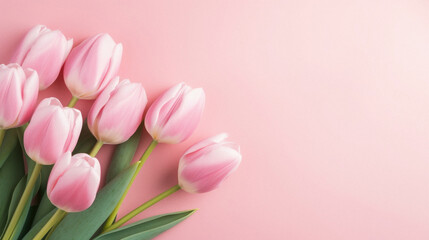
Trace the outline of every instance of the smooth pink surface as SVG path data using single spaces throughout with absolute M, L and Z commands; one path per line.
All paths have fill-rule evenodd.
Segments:
M 429 2 L 425 0 L 356 0 L 352 1 L 330 0 L 275 1 L 239 0 L 149 1 L 77 0 L 25 1 L 2 1 L 0 12 L 0 62 L 6 62 L 27 30 L 39 22 L 60 30 L 77 43 L 99 32 L 108 32 L 117 41 L 123 43 L 124 49 L 120 75 L 143 83 L 150 102 L 169 87 L 181 81 L 196 87 L 204 87 L 207 97 L 206 108 L 201 123 L 191 138 L 178 145 L 160 145 L 142 169 L 120 211 L 121 215 L 177 182 L 177 160 L 192 143 L 220 132 L 229 132 L 231 140 L 240 144 L 243 157 L 241 166 L 218 190 L 205 194 L 195 195 L 179 192 L 138 216 L 142 218 L 171 211 L 200 208 L 193 216 L 156 239 L 188 239 L 225 240 L 248 239 L 399 240 L 425 240 L 429 238 L 429 24 Z M 61 80 L 45 91 L 41 97 L 57 96 L 66 104 L 71 97 Z M 106 171 L 107 157 L 113 148 L 103 146 L 101 158 L 102 172 Z M 80 101 L 77 105 L 86 115 L 91 102 Z M 138 155 L 142 153 L 150 140 L 145 134 Z

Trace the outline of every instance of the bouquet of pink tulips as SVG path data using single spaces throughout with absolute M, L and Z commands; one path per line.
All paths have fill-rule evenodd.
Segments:
M 205 103 L 205 95 L 202 88 L 194 89 L 183 83 L 173 86 L 156 99 L 144 116 L 147 98 L 142 84 L 120 79 L 117 75 L 122 58 L 122 45 L 117 43 L 107 34 L 99 34 L 84 41 L 72 49 L 73 41 L 68 39 L 58 30 L 53 31 L 43 26 L 36 26 L 27 33 L 8 65 L 0 64 L 0 231 L 2 240 L 26 239 L 98 239 L 151 239 L 189 217 L 196 210 L 188 210 L 155 216 L 125 225 L 131 219 L 141 212 L 180 189 L 190 193 L 201 193 L 213 190 L 232 172 L 240 165 L 241 157 L 238 144 L 226 141 L 227 135 L 222 134 L 203 140 L 189 147 L 178 162 L 178 184 L 145 202 L 121 218 L 117 218 L 118 211 L 130 187 L 149 156 L 158 144 L 175 144 L 183 142 L 193 133 L 201 118 Z M 39 90 L 46 89 L 57 79 L 63 65 L 64 81 L 72 96 L 66 107 L 56 98 L 45 98 L 37 105 Z M 117 144 L 109 166 L 105 185 L 100 187 L 101 173 L 97 154 L 104 144 Z M 144 127 L 153 139 L 137 163 L 131 163 Z M 88 114 L 87 120 L 83 119 L 80 111 L 74 107 L 79 99 L 95 100 Z

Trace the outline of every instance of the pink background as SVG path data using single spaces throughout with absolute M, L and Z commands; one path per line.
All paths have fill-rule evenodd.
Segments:
M 168 87 L 180 81 L 205 88 L 207 95 L 206 111 L 197 131 L 190 139 L 179 145 L 160 145 L 144 167 L 120 211 L 122 215 L 158 193 L 176 183 L 177 160 L 186 148 L 197 140 L 225 131 L 242 146 L 243 161 L 241 167 L 218 190 L 205 194 L 195 195 L 179 192 L 138 216 L 138 219 L 171 211 L 199 208 L 197 213 L 173 229 L 161 235 L 158 239 L 322 239 L 326 240 L 399 239 L 429 239 L 429 2 L 424 0 L 368 0 L 344 1 L 340 0 L 262 1 L 246 0 L 144 1 L 82 1 L 10 1 L 2 0 L 0 11 L 0 62 L 7 63 L 18 42 L 29 28 L 39 23 L 61 30 L 76 43 L 99 32 L 107 32 L 124 45 L 123 63 L 119 75 L 143 83 L 151 101 Z M 59 97 L 64 104 L 71 98 L 61 79 L 41 95 Z M 111 147 L 104 147 L 100 158 L 105 172 Z M 80 101 L 77 105 L 86 115 L 91 102 Z M 149 142 L 149 135 L 143 135 L 139 156 Z

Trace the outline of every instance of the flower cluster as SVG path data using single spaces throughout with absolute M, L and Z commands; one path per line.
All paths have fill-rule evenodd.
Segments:
M 11 203 L 13 213 L 5 227 L 2 239 L 6 240 L 15 239 L 21 234 L 26 239 L 46 239 L 55 234 L 62 235 L 60 223 L 66 224 L 69 212 L 84 212 L 96 202 L 105 207 L 110 207 L 109 215 L 97 217 L 99 224 L 93 229 L 87 231 L 90 237 L 122 230 L 121 236 L 126 236 L 127 229 L 119 227 L 142 211 L 164 198 L 181 189 L 190 193 L 201 193 L 213 190 L 240 165 L 241 159 L 239 146 L 232 142 L 227 141 L 227 134 L 222 134 L 200 141 L 189 148 L 180 159 L 178 165 L 178 184 L 143 204 L 120 219 L 116 219 L 117 213 L 131 185 L 150 154 L 158 144 L 178 144 L 189 138 L 195 130 L 202 117 L 205 101 L 205 94 L 203 88 L 192 88 L 184 83 L 180 83 L 167 90 L 157 98 L 144 114 L 148 100 L 143 85 L 118 76 L 123 51 L 122 44 L 116 43 L 109 34 L 99 34 L 89 38 L 73 48 L 73 39 L 68 40 L 59 30 L 53 31 L 44 26 L 38 25 L 29 31 L 20 44 L 12 58 L 10 64 L 0 66 L 0 159 L 11 155 L 4 143 L 11 140 L 4 137 L 15 127 L 18 131 L 17 138 L 21 139 L 23 149 L 30 159 L 26 186 L 16 207 Z M 136 164 L 126 166 L 128 174 L 118 175 L 116 182 L 124 182 L 117 186 L 118 197 L 107 198 L 98 194 L 101 179 L 100 164 L 96 157 L 97 153 L 104 144 L 119 144 L 124 147 L 131 145 L 133 136 L 142 124 L 153 140 Z M 37 193 L 46 195 L 48 200 L 57 208 L 49 217 L 47 212 L 37 225 L 32 218 L 34 228 L 27 232 L 22 232 L 20 222 L 25 221 L 28 202 L 38 200 L 33 198 Z M 44 99 L 37 105 L 39 91 L 48 88 L 58 77 L 64 64 L 64 82 L 73 97 L 65 108 L 58 99 L 52 97 Z M 78 99 L 95 100 L 88 114 L 87 121 L 83 120 L 81 112 L 74 107 Z M 79 138 L 85 123 L 95 139 L 91 142 Z M 92 149 L 86 153 L 74 148 L 78 143 L 84 145 L 92 144 Z M 44 170 L 50 173 L 46 186 L 41 187 L 40 178 Z M 52 170 L 46 166 L 53 165 Z

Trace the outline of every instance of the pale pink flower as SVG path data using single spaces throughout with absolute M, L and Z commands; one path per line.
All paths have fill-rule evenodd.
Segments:
M 39 86 L 40 90 L 46 89 L 48 87 L 57 79 L 61 69 L 73 45 L 73 39 L 68 39 L 58 30 L 51 30 L 42 25 L 37 25 L 30 30 L 24 38 L 12 57 L 11 62 L 20 64 L 24 68 L 31 68 L 37 71 L 39 78 Z
M 64 79 L 67 87 L 74 97 L 81 99 L 95 99 L 99 94 L 117 74 L 120 66 L 122 55 L 122 44 L 117 44 L 109 34 L 99 34 L 86 40 L 85 40 L 73 49 L 70 53 L 65 63 L 64 70 Z
M 202 88 L 193 89 L 182 82 L 163 93 L 150 107 L 145 118 L 145 127 L 154 140 L 160 143 L 179 143 L 187 139 L 195 130 L 201 118 L 205 103 L 205 94 Z
M 5 65 L 1 64 L 0 67 L 0 129 L 5 129 L 18 127 L 29 121 L 31 116 L 33 113 L 36 105 L 38 94 L 38 77 L 37 72 L 31 69 L 23 69 L 17 64 L 13 64 Z
M 100 166 L 99 162 L 96 158 L 92 157 L 87 154 L 81 153 L 71 156 L 71 152 L 65 152 L 55 164 L 50 174 L 46 191 L 48 197 L 54 206 L 67 212 L 79 212 L 85 210 L 91 206 L 95 199 L 100 183 Z
M 241 161 L 242 155 L 241 157 L 239 146 L 234 143 L 225 141 L 227 134 L 221 134 L 202 141 L 194 145 L 187 150 L 180 160 L 178 171 L 179 186 L 184 190 L 191 193 L 201 193 L 211 191 L 218 187 L 221 182 L 237 169 Z
M 82 127 L 82 119 L 81 112 L 75 108 L 63 107 L 59 100 L 55 98 L 47 98 L 42 100 L 34 112 L 30 122 L 24 133 L 24 145 L 26 152 L 30 158 L 40 164 L 47 165 L 54 164 L 65 152 L 73 150 L 78 140 Z
M 91 108 L 88 115 L 88 124 L 89 128 L 95 137 L 104 143 L 111 144 L 118 144 L 124 142 L 129 139 L 136 130 L 142 121 L 144 109 L 147 103 L 147 99 L 145 91 L 143 87 L 140 83 L 133 83 L 126 79 L 119 82 L 119 77 L 116 77 L 111 83 L 98 97 Z

